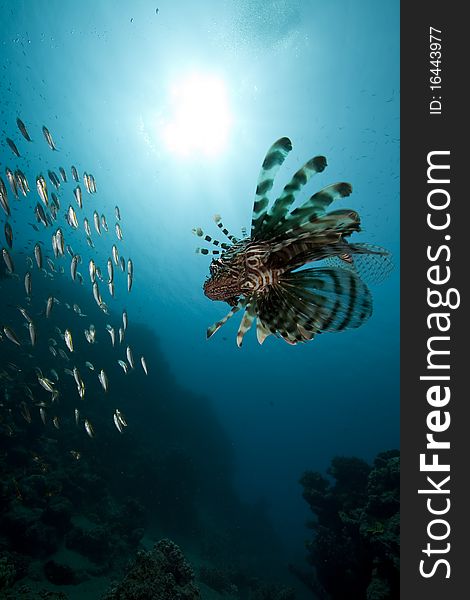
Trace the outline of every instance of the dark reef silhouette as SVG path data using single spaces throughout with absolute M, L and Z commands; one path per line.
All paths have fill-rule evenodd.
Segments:
M 60 429 L 56 429 L 49 419 L 43 425 L 36 405 L 30 404 L 31 422 L 27 422 L 19 407 L 25 399 L 20 382 L 27 382 L 37 399 L 41 397 L 33 362 L 25 353 L 14 354 L 14 346 L 5 338 L 0 344 L 1 386 L 0 433 L 0 593 L 9 598 L 34 597 L 41 585 L 58 598 L 66 596 L 54 586 L 76 586 L 93 578 L 115 578 L 136 554 L 156 539 L 169 536 L 211 568 L 241 572 L 247 577 L 271 580 L 284 560 L 281 545 L 273 531 L 264 509 L 241 502 L 233 488 L 233 457 L 230 443 L 210 402 L 180 385 L 170 371 L 154 333 L 147 326 L 131 320 L 125 341 L 147 357 L 149 377 L 136 370 L 124 376 L 117 365 L 105 327 L 106 321 L 120 317 L 92 314 L 89 302 L 78 290 L 76 301 L 93 316 L 83 320 L 83 328 L 92 320 L 100 334 L 96 344 L 83 346 L 88 354 L 81 359 L 90 360 L 108 373 L 111 385 L 108 394 L 101 393 L 98 381 L 90 381 L 84 402 L 78 398 L 72 377 L 60 374 L 61 396 L 55 408 L 60 420 Z M 91 439 L 73 421 L 73 406 L 78 406 L 93 423 L 97 437 Z M 112 412 L 117 406 L 124 412 L 128 425 L 122 436 L 113 425 Z M 16 307 L 21 297 L 11 297 L 8 310 L 3 317 L 7 324 L 18 318 Z M 49 325 L 63 325 L 63 307 L 57 306 L 51 316 Z M 43 370 L 55 365 L 46 348 L 41 365 Z M 62 293 L 59 283 L 53 293 L 60 298 Z
M 377 454 L 372 467 L 360 458 L 334 457 L 328 470 L 333 482 L 316 472 L 306 471 L 300 481 L 303 488 L 303 496 L 315 516 L 315 520 L 307 524 L 314 532 L 314 538 L 307 543 L 308 561 L 313 568 L 307 572 L 291 565 L 291 570 L 307 585 L 315 597 L 332 600 L 350 598 L 357 600 L 391 600 L 399 597 L 399 450 L 391 450 Z

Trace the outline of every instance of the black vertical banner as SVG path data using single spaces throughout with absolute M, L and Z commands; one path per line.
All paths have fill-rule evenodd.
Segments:
M 462 2 L 403 2 L 401 7 L 401 408 L 402 477 L 401 482 L 401 599 L 462 599 L 470 596 L 470 397 L 466 382 L 470 375 L 470 316 L 468 309 L 470 266 L 466 243 L 470 240 L 470 148 L 467 141 L 470 131 L 468 89 L 469 58 L 467 25 Z

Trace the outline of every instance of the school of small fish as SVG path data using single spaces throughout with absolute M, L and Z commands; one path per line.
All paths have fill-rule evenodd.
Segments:
M 104 393 L 109 395 L 114 387 L 104 369 L 88 360 L 81 361 L 76 344 L 83 332 L 88 345 L 108 338 L 91 323 L 85 327 L 76 320 L 86 318 L 79 305 L 61 301 L 54 289 L 44 295 L 45 286 L 56 277 L 70 277 L 71 283 L 88 289 L 99 310 L 110 316 L 105 289 L 112 300 L 118 291 L 117 278 L 123 277 L 122 289 L 131 292 L 134 279 L 134 265 L 131 258 L 122 256 L 120 245 L 124 239 L 119 206 L 114 209 L 114 228 L 108 224 L 107 216 L 99 211 L 99 201 L 95 197 L 97 186 L 94 175 L 87 171 L 80 178 L 79 170 L 75 165 L 57 167 L 58 172 L 44 168 L 43 172 L 25 175 L 26 167 L 22 162 L 29 145 L 42 136 L 55 157 L 61 155 L 50 129 L 43 125 L 32 137 L 25 123 L 18 117 L 15 122 L 22 137 L 13 135 L 4 139 L 13 156 L 3 157 L 10 163 L 0 175 L 0 202 L 5 242 L 1 249 L 3 264 L 0 269 L 0 277 L 5 286 L 16 286 L 15 295 L 21 294 L 24 298 L 16 313 L 18 321 L 12 319 L 0 325 L 0 343 L 8 354 L 9 362 L 0 366 L 0 380 L 6 400 L 11 390 L 20 387 L 23 399 L 17 409 L 27 423 L 32 423 L 36 412 L 44 427 L 50 422 L 55 429 L 60 429 L 64 418 L 54 413 L 61 396 L 61 371 L 75 381 L 78 399 L 84 402 L 89 378 L 97 378 Z M 129 322 L 128 312 L 125 308 L 122 312 L 122 324 L 106 324 L 105 328 L 110 337 L 104 350 L 107 354 L 120 351 L 123 356 L 116 361 L 126 375 L 139 364 L 129 344 L 124 344 Z M 30 224 L 39 239 L 30 240 L 26 258 L 23 251 L 15 251 L 15 221 L 12 214 L 16 202 L 28 203 L 35 220 Z M 71 407 L 70 422 L 79 427 L 92 439 L 97 433 L 84 408 Z M 14 362 L 16 353 L 35 367 L 37 381 L 23 380 L 23 370 Z M 109 235 L 109 255 L 105 256 L 101 268 L 93 238 L 95 234 L 102 239 Z M 55 367 L 44 373 L 38 365 L 45 353 L 36 347 L 41 337 L 47 341 L 45 355 L 53 358 Z M 71 243 L 84 233 L 89 251 L 95 254 L 89 258 L 73 251 Z M 121 410 L 115 407 L 112 421 L 120 434 L 129 425 Z M 54 324 L 57 304 L 68 310 L 68 320 L 61 328 Z M 0 303 L 7 302 L 10 288 L 1 287 Z M 140 365 L 144 374 L 149 375 L 145 356 L 140 356 Z M 40 238 L 48 235 L 50 230 L 50 247 Z M 71 450 L 71 455 L 78 461 L 81 453 Z M 88 267 L 88 276 L 83 276 L 79 269 Z M 47 336 L 42 333 L 47 326 Z M 44 400 L 44 392 L 50 395 Z M 85 216 L 87 208 L 91 211 Z

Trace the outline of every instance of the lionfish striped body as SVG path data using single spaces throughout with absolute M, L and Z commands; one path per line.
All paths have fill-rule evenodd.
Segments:
M 194 229 L 195 234 L 217 247 L 213 250 L 198 249 L 198 253 L 215 255 L 210 266 L 210 275 L 204 285 L 204 292 L 208 299 L 226 301 L 232 308 L 226 316 L 208 329 L 206 336 L 210 337 L 243 307 L 244 313 L 237 335 L 237 343 L 240 347 L 245 334 L 256 320 L 258 342 L 262 343 L 271 334 L 282 338 L 291 344 L 312 340 L 315 334 L 328 331 L 335 332 L 361 326 L 372 314 L 372 298 L 364 279 L 375 281 L 382 279 L 391 269 L 389 253 L 380 247 L 363 244 L 352 244 L 345 240 L 353 233 L 360 231 L 360 217 L 353 209 L 343 209 L 325 212 L 334 200 L 350 195 L 352 189 L 350 184 L 342 182 L 324 188 L 298 207 L 292 209 L 297 194 L 313 174 L 321 172 L 326 168 L 326 157 L 318 156 L 308 161 L 293 177 L 270 207 L 268 194 L 272 188 L 275 175 L 292 148 L 289 138 L 282 138 L 271 146 L 264 160 L 258 180 L 252 218 L 251 235 L 238 239 L 229 233 L 216 214 L 215 221 L 230 243 L 222 243 L 205 234 L 200 228 Z M 323 261 L 319 267 L 301 268 L 314 261 Z

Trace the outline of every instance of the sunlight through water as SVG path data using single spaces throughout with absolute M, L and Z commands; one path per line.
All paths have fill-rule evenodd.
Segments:
M 219 78 L 211 74 L 192 73 L 172 85 L 169 91 L 169 115 L 160 125 L 161 135 L 168 149 L 181 156 L 187 156 L 195 152 L 203 153 L 207 156 L 215 156 L 225 149 L 232 121 L 226 84 Z

